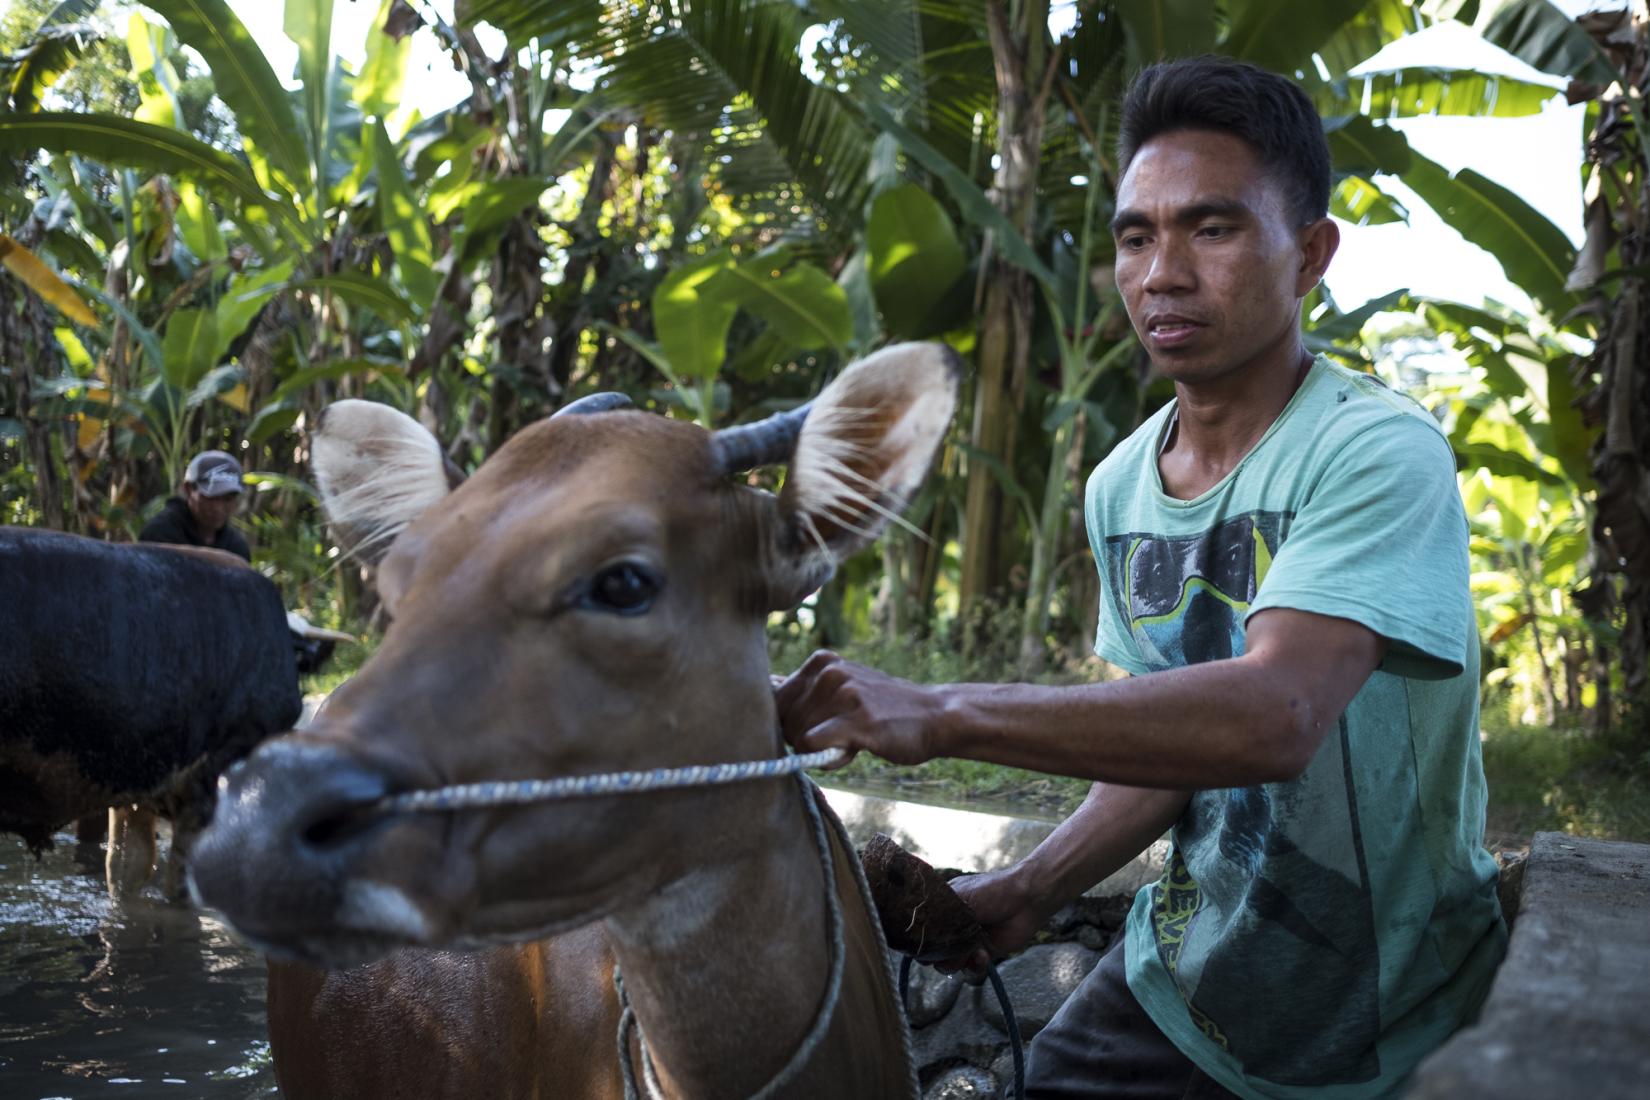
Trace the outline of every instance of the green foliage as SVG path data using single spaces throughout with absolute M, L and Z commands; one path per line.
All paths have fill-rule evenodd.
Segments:
M 1483 38 L 1537 69 L 1555 75 L 1607 83 L 1616 77 L 1615 69 L 1586 32 L 1548 0 L 1506 0 L 1489 6 L 1477 29 Z
M 1307 67 L 1307 61 L 1335 32 L 1367 6 L 1364 0 L 1327 0 L 1314 4 L 1282 4 L 1265 0 L 1233 0 L 1231 26 L 1224 45 L 1225 52 L 1274 71 L 1289 72 Z
M 1210 52 L 1214 46 L 1216 35 L 1214 0 L 1119 0 L 1116 6 L 1122 19 L 1129 48 L 1130 68 L 1137 67 L 1172 57 L 1189 56 Z
M 211 367 L 218 340 L 216 314 L 207 309 L 182 309 L 173 313 L 162 346 L 161 374 L 169 384 L 179 389 L 190 389 Z
M 929 320 L 964 270 L 967 260 L 949 217 L 939 203 L 917 184 L 907 183 L 882 191 L 872 204 L 866 228 L 868 273 L 883 322 L 892 334 L 918 338 L 936 330 Z
M 185 178 L 247 205 L 280 214 L 281 207 L 261 189 L 245 166 L 231 155 L 214 149 L 197 139 L 172 129 L 114 116 L 42 111 L 27 114 L 0 113 L 0 151 L 27 155 L 39 150 L 90 157 L 110 165 L 130 167 Z
M 290 99 L 253 38 L 223 0 L 155 0 L 149 6 L 164 17 L 182 42 L 204 56 L 213 75 L 216 94 L 233 111 L 239 130 L 251 145 L 250 160 L 259 184 L 295 198 L 306 194 L 310 177 L 310 157 Z
M 1346 82 L 1348 96 L 1367 97 L 1369 115 L 1382 118 L 1406 118 L 1435 115 L 1489 117 L 1519 117 L 1538 113 L 1561 91 L 1548 85 L 1470 71 L 1436 68 L 1406 68 L 1370 71 Z
M 755 260 L 721 269 L 714 280 L 726 295 L 764 320 L 788 347 L 807 351 L 846 347 L 853 339 L 853 324 L 846 292 L 816 266 L 800 260 L 784 267 L 784 256 L 758 256 Z
M 1552 673 L 1558 661 L 1611 646 L 1563 597 L 1592 576 L 1591 429 L 1575 406 L 1570 366 L 1597 330 L 1565 285 L 1576 260 L 1567 240 L 1510 192 L 1469 170 L 1450 177 L 1383 121 L 1416 113 L 1527 114 L 1556 94 L 1547 86 L 1458 69 L 1405 69 L 1346 75 L 1385 45 L 1438 18 L 1481 19 L 1484 35 L 1552 75 L 1600 79 L 1598 50 L 1546 2 L 1108 0 L 1079 6 L 1070 32 L 1026 48 L 1059 59 L 1040 95 L 1042 138 L 1030 217 L 1010 217 L 991 162 L 1024 116 L 1000 114 L 993 42 L 982 5 L 838 0 L 681 0 L 664 8 L 593 0 L 479 0 L 427 28 L 470 72 L 477 98 L 429 120 L 399 109 L 409 43 L 374 26 L 359 73 L 333 56 L 330 0 L 285 0 L 284 29 L 299 49 L 298 90 L 288 91 L 223 0 L 157 0 L 116 30 L 83 1 L 26 0 L 0 20 L 0 154 L 0 215 L 42 263 L 93 298 L 100 323 L 75 329 L 35 323 L 22 338 L 34 373 L 0 372 L 0 503 L 6 517 L 121 537 L 169 490 L 182 461 L 207 444 L 236 449 L 266 484 L 247 517 L 260 557 L 318 622 L 347 623 L 362 610 L 358 583 L 337 561 L 308 494 L 299 427 L 341 395 L 387 400 L 433 424 L 459 466 L 474 467 L 523 424 L 592 389 L 621 389 L 639 404 L 716 425 L 808 400 L 847 359 L 902 337 L 942 338 L 973 362 L 988 332 L 978 301 L 1002 262 L 1031 276 L 1030 360 L 1008 416 L 1020 448 L 1007 460 L 968 445 L 964 422 L 910 515 L 921 536 L 897 531 L 843 572 L 783 643 L 802 648 L 831 633 L 866 638 L 865 659 L 921 679 L 1097 673 L 1082 661 L 1096 596 L 1077 512 L 1081 477 L 1159 401 L 1108 277 L 1118 97 L 1133 63 L 1214 49 L 1294 74 L 1322 107 L 1336 172 L 1335 213 L 1366 225 L 1408 217 L 1380 180 L 1395 175 L 1499 263 L 1538 303 L 1532 318 L 1395 295 L 1348 312 L 1315 295 L 1308 345 L 1366 369 L 1405 374 L 1376 314 L 1403 313 L 1406 341 L 1448 358 L 1425 393 L 1455 446 L 1471 514 L 1490 709 L 1527 718 L 1594 705 Z M 1003 554 L 1022 565 L 1005 607 L 961 623 L 959 548 L 971 465 L 1003 490 Z M 489 58 L 464 30 L 483 18 L 506 29 L 512 48 Z M 1025 786 L 963 769 L 948 781 Z M 818 47 L 805 63 L 799 45 L 810 26 Z
M 1564 285 L 1576 257 L 1564 234 L 1510 190 L 1467 168 L 1451 176 L 1435 163 L 1411 151 L 1411 167 L 1403 173 L 1404 181 L 1468 240 L 1487 250 L 1499 261 L 1511 280 L 1521 286 L 1549 315 L 1562 315 L 1575 301 Z
M 418 312 L 427 311 L 433 302 L 439 279 L 434 269 L 435 255 L 431 229 L 404 176 L 400 158 L 381 120 L 371 123 L 370 137 L 372 156 L 377 178 L 378 215 L 396 260 L 397 273 Z
M 373 29 L 369 32 L 364 65 L 354 88 L 355 98 L 363 115 L 385 117 L 398 106 L 405 80 L 407 60 L 413 43 L 411 35 L 395 40 L 381 30 L 395 0 L 382 0 Z
M 0 86 L 5 88 L 0 103 L 22 113 L 38 109 L 46 90 L 82 110 L 135 105 L 138 94 L 126 79 L 129 63 L 122 44 L 108 32 L 112 29 L 99 20 L 97 0 L 14 0 L 0 18 Z
M 694 261 L 680 265 L 662 280 L 653 294 L 652 307 L 654 322 L 660 334 L 660 346 L 675 372 L 689 379 L 702 380 L 714 377 L 724 361 L 726 340 L 738 306 L 711 283 L 717 276 L 734 265 L 731 250 L 720 249 Z

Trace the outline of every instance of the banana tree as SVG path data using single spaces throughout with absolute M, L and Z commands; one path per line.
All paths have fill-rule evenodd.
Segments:
M 1589 550 L 1585 509 L 1566 488 L 1520 478 L 1503 478 L 1482 469 L 1463 479 L 1463 496 L 1472 516 L 1473 589 L 1483 637 L 1497 667 L 1487 670 L 1486 680 L 1492 686 L 1506 679 L 1520 660 L 1518 644 L 1526 641 L 1540 692 L 1540 720 L 1551 726 L 1560 711 L 1579 712 L 1584 705 L 1597 706 L 1600 695 L 1596 682 L 1584 690 L 1580 671 L 1586 658 L 1579 640 L 1587 633 L 1580 616 L 1565 605 L 1561 594 L 1574 585 Z M 1561 701 L 1558 671 L 1562 667 L 1565 687 Z
M 79 434 L 66 442 L 79 502 L 96 503 L 86 491 L 102 464 L 109 480 L 108 509 L 92 522 L 135 526 L 135 506 L 149 493 L 175 483 L 183 460 L 198 441 L 227 446 L 245 436 L 255 448 L 272 430 L 292 423 L 252 405 L 279 385 L 266 356 L 254 355 L 281 330 L 336 331 L 348 322 L 341 310 L 306 309 L 299 296 L 351 298 L 402 324 L 414 320 L 400 290 L 386 276 L 326 272 L 328 240 L 343 204 L 328 211 L 315 188 L 330 166 L 318 160 L 328 139 L 327 103 L 306 95 L 304 110 L 285 92 L 240 24 L 222 3 L 167 4 L 155 4 L 170 26 L 130 14 L 125 39 L 139 102 L 133 115 L 42 110 L 41 88 L 47 84 L 39 49 L 25 51 L 30 64 L 13 73 L 11 112 L 0 116 L 0 144 L 37 164 L 42 152 L 51 159 L 31 174 L 45 204 L 37 208 L 45 252 L 57 262 L 104 278 L 102 291 L 86 291 L 111 321 L 78 336 L 59 332 L 71 370 L 36 387 L 53 411 L 76 419 Z M 179 43 L 196 47 L 222 75 L 215 86 L 243 132 L 243 158 L 217 151 L 187 130 L 177 61 Z M 321 5 L 293 3 L 288 23 L 302 39 L 310 76 L 326 46 Z M 242 427 L 229 438 L 217 437 L 226 418 L 206 415 L 208 408 L 231 412 Z M 297 368 L 320 345 L 288 336 Z M 62 7 L 42 27 L 46 42 L 57 41 Z M 119 207 L 111 218 L 106 196 L 112 180 Z M 320 135 L 319 141 L 293 141 L 298 133 Z
M 727 413 L 726 402 L 718 402 L 718 379 L 728 361 L 728 334 L 741 308 L 765 323 L 765 338 L 760 346 L 779 359 L 789 352 L 831 351 L 840 356 L 854 344 L 853 318 L 846 290 L 816 266 L 796 257 L 794 250 L 785 245 L 740 262 L 730 248 L 720 248 L 698 259 L 676 266 L 660 281 L 651 298 L 655 342 L 615 324 L 602 326 L 656 367 L 672 387 L 667 399 L 681 404 L 703 427 L 715 428 L 718 413 Z
M 1638 696 L 1650 689 L 1650 506 L 1650 432 L 1644 428 L 1650 409 L 1645 363 L 1650 331 L 1643 319 L 1650 254 L 1643 245 L 1642 218 L 1650 193 L 1645 182 L 1650 169 L 1650 126 L 1641 107 L 1650 84 L 1650 42 L 1642 3 L 1587 14 L 1574 21 L 1545 0 L 1521 0 L 1486 7 L 1477 16 L 1483 36 L 1540 70 L 1568 79 L 1571 102 L 1587 102 L 1586 242 L 1567 270 L 1565 289 L 1575 295 L 1581 311 L 1600 322 L 1592 357 L 1577 374 L 1577 403 L 1597 433 L 1590 457 L 1591 473 L 1597 485 L 1593 533 L 1601 577 L 1615 579 L 1593 586 L 1589 604 L 1600 627 L 1606 626 L 1617 607 L 1621 616 L 1620 665 L 1628 690 Z

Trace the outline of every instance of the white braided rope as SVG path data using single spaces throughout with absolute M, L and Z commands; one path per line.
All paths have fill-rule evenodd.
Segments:
M 845 752 L 838 747 L 816 752 L 768 759 L 682 767 L 515 781 L 492 781 L 410 791 L 386 797 L 374 808 L 387 812 L 434 812 L 519 805 L 578 798 L 683 788 L 718 786 L 753 780 L 794 775 L 804 770 L 838 762 Z

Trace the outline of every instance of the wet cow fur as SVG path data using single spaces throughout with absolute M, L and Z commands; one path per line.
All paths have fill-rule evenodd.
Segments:
M 271 582 L 231 556 L 211 551 L 147 544 L 112 544 L 47 530 L 0 527 L 0 761 L 0 832 L 16 832 L 34 850 L 48 845 L 55 829 L 106 807 L 131 804 L 173 818 L 175 837 L 187 837 L 206 823 L 218 774 L 268 736 L 289 729 L 300 715 L 301 701 L 292 644 L 279 592 Z

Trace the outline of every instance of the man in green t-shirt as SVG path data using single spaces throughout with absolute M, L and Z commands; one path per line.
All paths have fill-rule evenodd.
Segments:
M 1086 802 L 1020 865 L 958 883 L 1001 952 L 1023 945 L 1054 910 L 1126 863 L 1172 826 L 1172 850 L 1161 880 L 1139 892 L 1122 936 L 1032 1046 L 1028 1095 L 1043 1097 L 1376 1097 L 1396 1093 L 1419 1061 L 1478 1008 L 1506 946 L 1493 861 L 1481 845 L 1485 794 L 1477 734 L 1477 633 L 1468 584 L 1468 534 L 1448 443 L 1426 411 L 1367 376 L 1310 356 L 1300 339 L 1300 306 L 1335 254 L 1339 231 L 1327 215 L 1331 168 L 1321 123 L 1309 100 L 1289 81 L 1228 59 L 1202 58 L 1150 67 L 1134 81 L 1122 111 L 1115 234 L 1117 288 L 1155 368 L 1175 383 L 1176 397 L 1104 460 L 1087 483 L 1085 518 L 1102 585 L 1096 651 L 1132 678 L 1076 687 L 909 684 L 822 652 L 777 690 L 786 736 L 802 751 L 840 745 L 910 765 L 938 756 L 964 757 L 1096 780 Z

